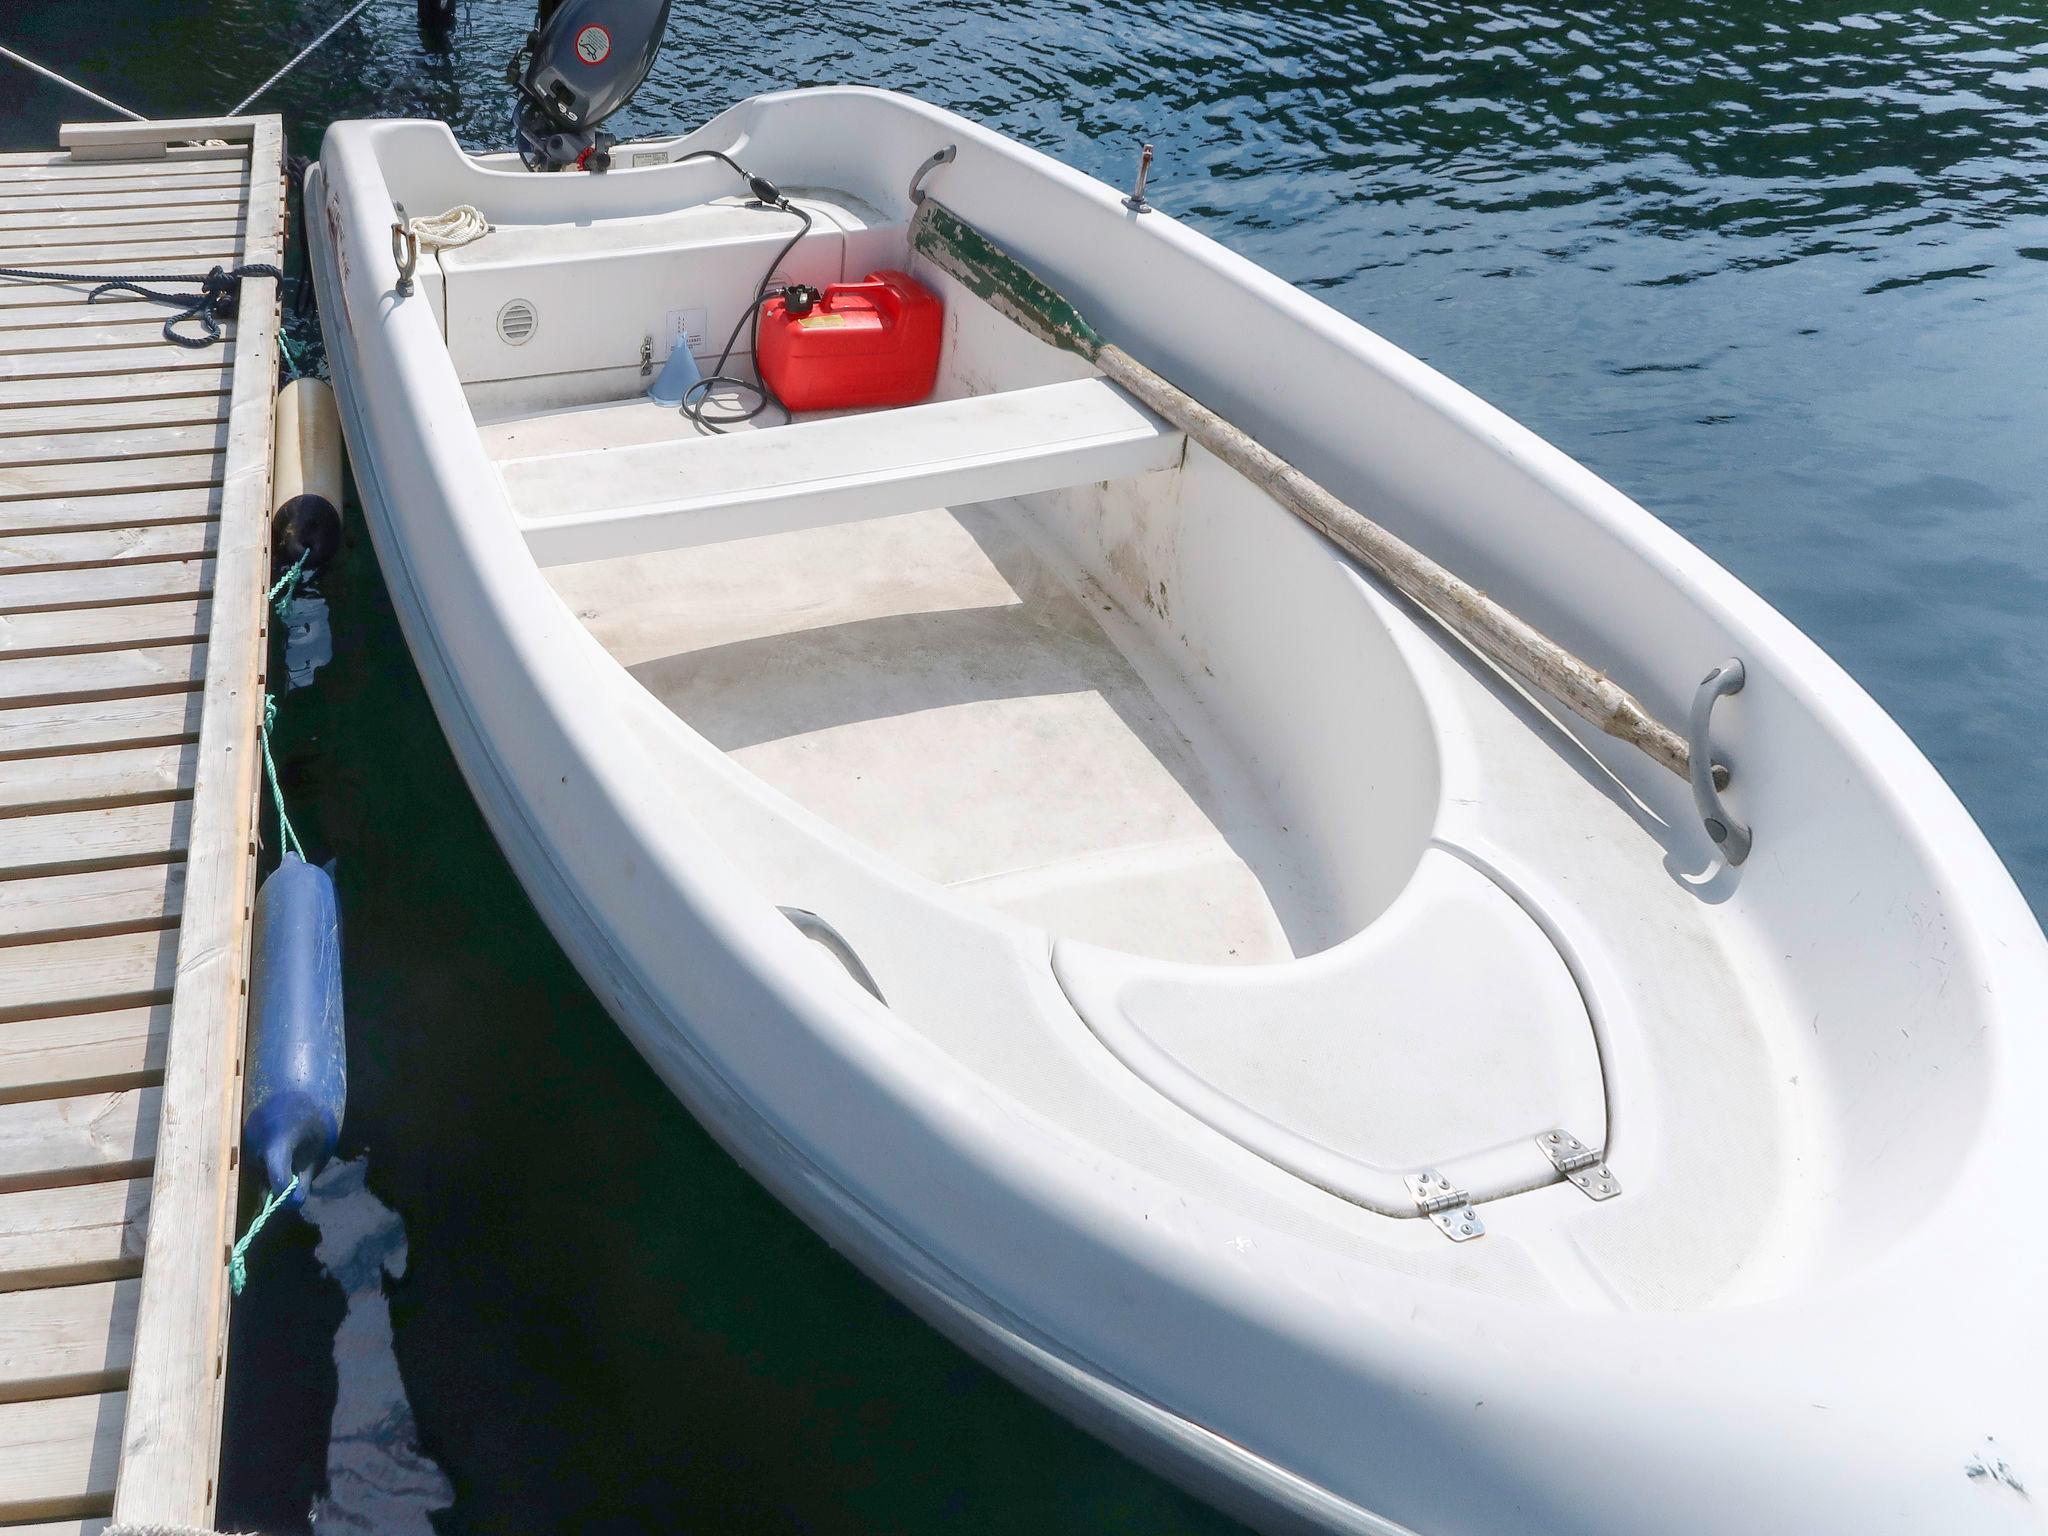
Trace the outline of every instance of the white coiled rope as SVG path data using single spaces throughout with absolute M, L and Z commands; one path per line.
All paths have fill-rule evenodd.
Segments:
M 480 239 L 490 231 L 490 226 L 478 209 L 464 203 L 437 215 L 410 217 L 406 227 L 417 239 L 421 248 L 431 251 L 461 247 Z

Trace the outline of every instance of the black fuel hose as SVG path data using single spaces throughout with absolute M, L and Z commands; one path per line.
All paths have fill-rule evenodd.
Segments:
M 682 412 L 702 431 L 720 435 L 725 429 L 754 419 L 764 411 L 773 397 L 758 375 L 758 319 L 763 306 L 774 295 L 775 272 L 813 226 L 812 215 L 796 205 L 771 182 L 748 171 L 728 155 L 718 150 L 699 150 L 677 158 L 672 165 L 708 158 L 723 162 L 745 181 L 757 205 L 796 215 L 801 225 L 774 255 L 753 298 L 735 324 L 711 373 L 688 387 L 683 394 Z M 742 334 L 750 325 L 755 327 L 756 378 L 750 381 L 724 372 Z M 721 385 L 745 391 L 757 397 L 751 409 L 712 416 L 705 414 L 712 388 Z

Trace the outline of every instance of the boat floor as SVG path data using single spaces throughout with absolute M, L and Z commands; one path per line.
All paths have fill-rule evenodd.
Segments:
M 646 556 L 551 568 L 550 581 L 599 641 L 676 714 L 755 775 L 890 859 L 1049 930 L 1165 958 L 1226 962 L 1274 961 L 1325 943 L 1314 898 L 1279 827 L 1163 659 L 1149 656 L 1110 603 L 1059 572 L 1023 531 L 1030 515 L 1013 502 L 928 511 Z

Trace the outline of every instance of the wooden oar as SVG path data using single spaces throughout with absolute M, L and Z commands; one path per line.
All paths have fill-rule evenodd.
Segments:
M 1376 573 L 1512 677 L 1558 701 L 1606 733 L 1635 746 L 1683 779 L 1691 775 L 1688 741 L 1656 718 L 1628 691 L 1477 589 L 1348 505 L 1284 459 L 1098 334 L 1076 307 L 1023 264 L 928 194 L 910 225 L 910 247 L 1032 335 L 1089 361 L 1154 412 L 1174 424 L 1356 560 Z M 1727 770 L 1715 764 L 1716 786 L 1726 788 Z

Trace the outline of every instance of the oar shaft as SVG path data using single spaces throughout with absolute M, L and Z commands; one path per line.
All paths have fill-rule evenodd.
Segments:
M 1353 558 L 1375 572 L 1511 676 L 1556 700 L 1609 735 L 1632 744 L 1681 777 L 1689 777 L 1689 747 L 1686 739 L 1654 718 L 1632 694 L 1491 598 L 1342 501 L 1294 466 L 1113 344 L 1103 344 L 1093 359 L 1102 373 L 1187 434 Z

